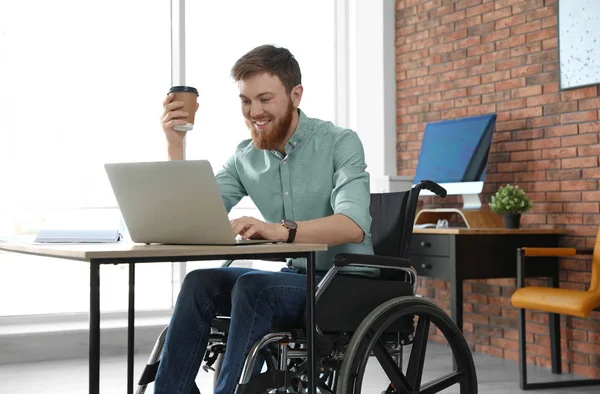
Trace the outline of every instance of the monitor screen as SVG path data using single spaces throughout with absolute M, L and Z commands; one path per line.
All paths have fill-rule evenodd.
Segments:
M 441 183 L 472 182 L 483 181 L 496 118 L 495 114 L 430 123 L 426 126 L 415 176 L 415 183 L 424 180 L 430 180 Z

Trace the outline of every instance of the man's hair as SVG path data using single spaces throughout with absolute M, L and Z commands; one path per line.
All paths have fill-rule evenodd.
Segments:
M 264 72 L 278 77 L 286 89 L 287 93 L 291 93 L 292 88 L 301 84 L 301 74 L 298 62 L 290 52 L 289 50 L 271 45 L 263 45 L 253 49 L 241 57 L 234 65 L 231 71 L 231 77 L 237 82 L 242 81 Z

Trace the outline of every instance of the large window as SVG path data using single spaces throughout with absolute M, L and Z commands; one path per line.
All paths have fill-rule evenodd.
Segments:
M 41 227 L 68 226 L 68 221 L 83 226 L 101 222 L 107 225 L 118 225 L 119 214 L 103 167 L 105 162 L 161 160 L 167 156 L 159 121 L 161 101 L 170 85 L 170 2 L 137 0 L 80 1 L 76 0 L 0 1 L 0 167 L 3 172 L 0 197 L 0 235 L 35 234 Z M 67 262 L 30 256 L 0 253 L 0 315 L 30 314 L 86 311 L 89 305 L 89 265 L 79 262 Z M 170 264 L 138 265 L 137 305 L 140 309 L 170 307 Z M 127 266 L 102 266 L 101 273 L 103 290 L 101 304 L 103 310 L 126 310 Z
M 170 1 L 122 0 L 85 1 L 73 0 L 0 1 L 0 166 L 3 171 L 0 196 L 0 236 L 33 235 L 42 227 L 115 225 L 120 218 L 103 166 L 105 162 L 166 160 L 166 148 L 159 122 L 162 100 L 170 85 Z M 241 115 L 237 87 L 228 74 L 236 59 L 255 46 L 270 43 L 289 48 L 300 62 L 305 90 L 301 108 L 311 117 L 334 120 L 334 0 L 265 0 L 258 2 L 231 0 L 227 1 L 188 1 L 186 5 L 187 83 L 198 88 L 200 106 L 194 130 L 187 135 L 187 159 L 209 159 L 216 171 L 233 151 L 238 143 L 249 136 Z M 0 316 L 88 311 L 89 268 L 87 264 L 0 252 L 0 300 Z M 137 264 L 136 273 L 136 307 L 141 310 L 172 307 L 172 264 Z M 101 271 L 101 307 L 103 311 L 126 310 L 127 266 L 102 266 Z M 261 216 L 246 198 L 230 216 L 250 215 Z M 206 263 L 189 263 L 187 269 L 203 267 Z

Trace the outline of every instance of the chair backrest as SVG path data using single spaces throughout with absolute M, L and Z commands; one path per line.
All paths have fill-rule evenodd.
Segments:
M 600 230 L 599 228 L 596 238 L 593 254 L 592 264 L 591 279 L 590 286 L 588 290 L 592 292 L 600 292 Z
M 374 251 L 375 255 L 407 258 L 409 250 L 419 194 L 419 190 L 413 188 L 407 191 L 371 194 L 370 205 L 370 213 L 372 217 L 371 232 Z
M 404 192 L 398 192 L 371 194 L 370 203 L 370 213 L 372 218 L 371 229 L 372 240 L 375 255 L 395 257 L 406 257 L 401 255 L 402 246 L 404 234 L 403 234 L 407 202 L 409 195 L 409 191 Z

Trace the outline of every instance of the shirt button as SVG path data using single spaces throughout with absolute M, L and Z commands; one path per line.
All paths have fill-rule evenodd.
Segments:
M 286 191 L 285 190 L 284 195 L 288 196 L 290 194 L 288 193 L 290 192 Z
M 283 159 L 282 164 L 286 164 L 286 160 L 284 160 Z
M 294 141 L 292 144 L 295 146 L 296 144 L 297 146 L 297 141 Z

